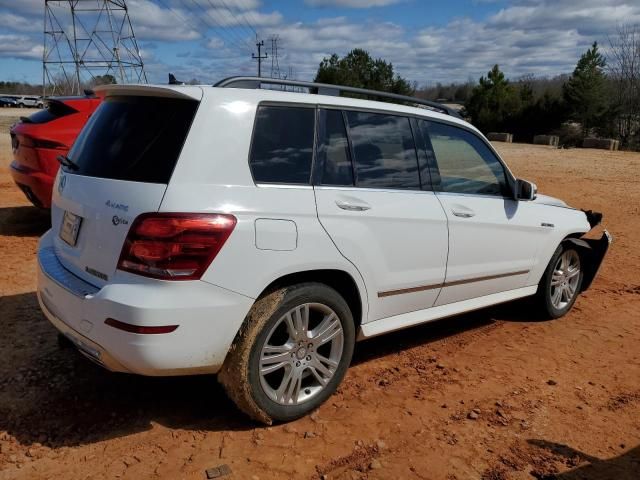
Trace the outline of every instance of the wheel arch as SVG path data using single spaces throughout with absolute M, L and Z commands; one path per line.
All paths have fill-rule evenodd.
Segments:
M 583 271 L 584 271 L 581 292 L 586 291 L 591 285 L 598 271 L 608 249 L 609 241 L 607 234 L 603 233 L 601 237 L 597 239 L 589 238 L 584 238 L 584 234 L 572 234 L 566 237 L 562 240 L 561 245 L 571 245 L 577 250 L 581 260 L 584 264 Z
M 258 297 L 259 298 L 277 289 L 296 284 L 308 282 L 315 282 L 322 283 L 336 290 L 346 301 L 352 313 L 356 329 L 359 328 L 362 323 L 366 308 L 364 303 L 366 300 L 352 275 L 343 270 L 335 269 L 320 269 L 316 270 L 309 270 L 291 273 L 284 275 L 273 281 L 267 286 L 263 290 Z

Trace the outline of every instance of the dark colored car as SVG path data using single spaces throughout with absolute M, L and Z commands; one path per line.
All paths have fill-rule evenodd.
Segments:
M 1 98 L 0 96 L 0 107 L 17 107 L 17 101 L 15 97 L 6 96 L 2 96 Z
M 59 167 L 58 156 L 67 154 L 72 144 L 89 117 L 100 103 L 101 99 L 93 95 L 67 97 L 51 97 L 45 101 L 45 109 L 26 117 L 21 117 L 20 121 L 12 126 L 10 130 L 14 160 L 11 165 L 11 173 L 15 182 L 33 204 L 38 207 L 49 208 L 51 204 L 52 186 Z

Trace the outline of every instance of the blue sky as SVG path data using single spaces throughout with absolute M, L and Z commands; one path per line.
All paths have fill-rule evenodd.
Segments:
M 174 72 L 179 79 L 187 80 L 195 78 L 206 84 L 233 74 L 256 74 L 256 63 L 250 59 L 256 33 L 269 47 L 271 35 L 279 35 L 279 64 L 281 72 L 286 74 L 292 68 L 294 77 L 307 80 L 312 79 L 321 59 L 333 53 L 343 54 L 355 47 L 365 48 L 374 56 L 391 61 L 399 74 L 421 85 L 478 78 L 498 62 L 511 79 L 525 74 L 548 75 L 571 72 L 580 53 L 596 39 L 606 49 L 608 38 L 621 23 L 640 24 L 640 0 L 451 0 L 443 1 L 407 0 L 128 0 L 129 11 L 150 82 L 165 83 L 168 72 Z M 43 0 L 0 0 L 0 80 L 17 80 L 39 83 L 42 78 L 42 38 Z M 60 23 L 68 30 L 72 24 L 60 12 Z M 264 74 L 271 74 L 271 58 L 264 63 Z

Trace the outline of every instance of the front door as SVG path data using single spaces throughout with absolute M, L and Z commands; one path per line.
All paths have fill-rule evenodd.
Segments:
M 509 188 L 505 168 L 491 149 L 476 135 L 468 130 L 437 122 L 419 121 L 420 130 L 430 142 L 436 165 L 433 184 L 439 184 L 437 196 L 443 207 L 449 222 L 449 249 L 446 280 L 435 305 L 443 305 L 524 287 L 534 260 L 538 244 L 545 232 L 531 211 L 532 205 L 514 199 Z

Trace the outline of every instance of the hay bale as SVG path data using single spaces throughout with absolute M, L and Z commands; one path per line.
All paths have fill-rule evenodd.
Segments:
M 595 138 L 591 137 L 586 137 L 583 142 L 583 148 L 589 148 L 609 150 L 613 151 L 618 150 L 619 146 L 619 141 L 614 139 Z
M 501 142 L 512 143 L 513 139 L 513 135 L 509 133 L 499 132 L 491 132 L 487 134 L 487 138 L 491 141 L 497 141 Z
M 533 141 L 533 143 L 537 145 L 547 145 L 557 147 L 559 144 L 559 136 L 553 135 L 535 135 Z

